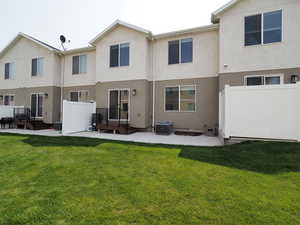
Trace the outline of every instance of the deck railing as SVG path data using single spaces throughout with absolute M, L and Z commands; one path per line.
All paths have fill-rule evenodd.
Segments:
M 23 120 L 27 121 L 31 120 L 31 112 L 30 108 L 14 108 L 14 118 L 16 121 L 19 120 Z
M 129 126 L 129 116 L 128 111 L 126 111 L 120 107 L 113 107 L 109 108 L 97 108 L 96 110 L 96 114 L 93 115 L 93 123 L 99 124 L 103 124 L 109 126 Z

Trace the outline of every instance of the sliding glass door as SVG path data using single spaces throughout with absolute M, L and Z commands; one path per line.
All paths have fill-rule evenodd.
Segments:
M 125 90 L 119 89 L 121 90 L 110 90 L 109 93 L 109 119 L 112 120 L 129 120 L 129 90 Z
M 43 117 L 43 94 L 32 94 L 31 97 L 31 116 L 36 118 Z

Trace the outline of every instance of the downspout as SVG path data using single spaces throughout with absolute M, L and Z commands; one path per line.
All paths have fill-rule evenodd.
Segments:
M 61 55 L 62 59 L 62 65 L 61 80 L 61 102 L 60 117 L 60 122 L 62 122 L 63 108 L 63 94 L 64 80 L 65 64 L 65 57 L 62 53 Z
M 152 66 L 151 64 L 152 70 L 152 97 L 153 99 L 152 104 L 153 102 L 152 108 L 153 112 L 152 110 L 152 131 L 155 132 L 155 108 L 156 98 L 155 100 L 156 94 L 155 96 L 156 85 L 154 72 L 155 72 L 154 66 L 155 64 L 154 60 L 155 56 L 154 58 L 155 50 L 154 52 L 155 44 L 154 38 L 152 38 L 153 43 L 152 52 Z

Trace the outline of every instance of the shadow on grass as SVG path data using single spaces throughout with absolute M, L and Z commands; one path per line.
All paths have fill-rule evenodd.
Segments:
M 52 137 L 24 135 L 17 135 L 13 134 L 15 136 L 27 137 L 22 141 L 25 143 L 35 147 L 61 147 L 65 146 L 74 147 L 94 147 L 104 143 L 132 144 L 133 145 L 138 146 L 167 148 L 180 150 L 179 157 L 191 160 L 213 164 L 237 169 L 269 174 L 272 174 L 288 172 L 300 172 L 300 143 L 268 142 L 247 142 L 239 144 L 221 147 L 203 147 L 181 146 L 137 143 L 111 140 L 107 140 L 79 137 Z M 12 134 L 0 134 L 11 136 Z
M 179 157 L 222 166 L 244 170 L 268 174 L 272 174 L 288 172 L 300 172 L 300 143 L 268 142 L 243 142 L 245 143 L 215 148 L 198 148 L 198 149 L 187 147 L 182 147 Z
M 106 142 L 103 140 L 99 139 L 75 137 L 56 137 L 36 136 L 31 136 L 31 135 L 27 138 L 22 141 L 27 144 L 29 144 L 34 147 L 65 147 L 63 146 L 70 147 L 93 147 Z

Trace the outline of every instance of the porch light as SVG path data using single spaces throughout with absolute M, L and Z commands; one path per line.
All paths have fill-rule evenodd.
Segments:
M 136 96 L 137 92 L 137 90 L 135 89 L 132 90 L 132 95 L 135 96 Z
M 48 97 L 48 93 L 45 93 L 44 95 L 47 100 Z
M 291 83 L 297 83 L 299 80 L 299 76 L 297 75 L 292 75 L 291 78 Z

